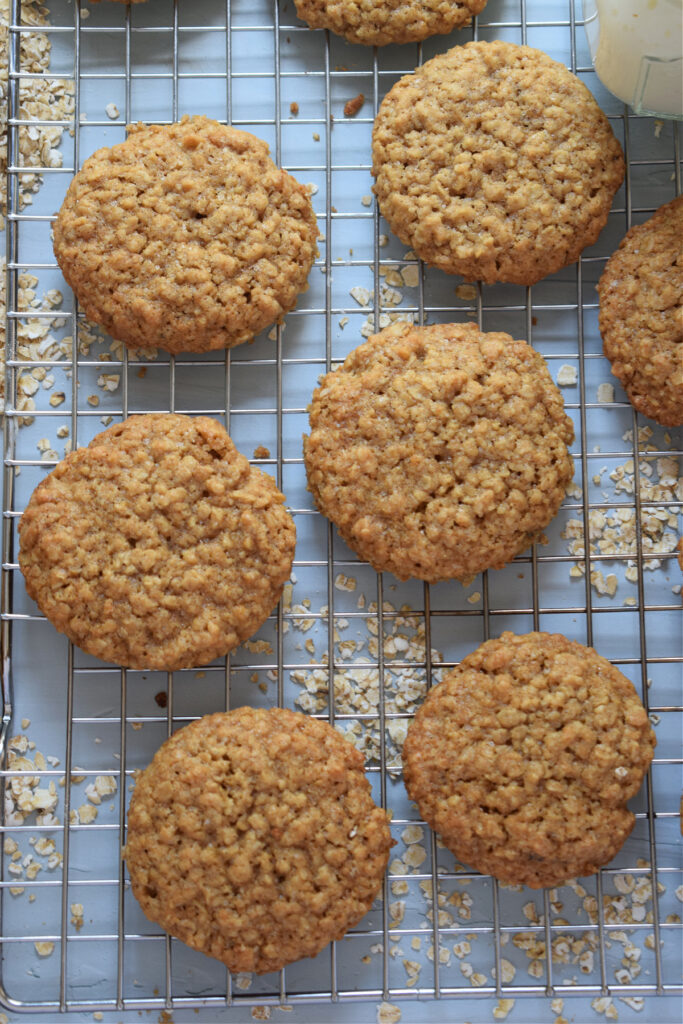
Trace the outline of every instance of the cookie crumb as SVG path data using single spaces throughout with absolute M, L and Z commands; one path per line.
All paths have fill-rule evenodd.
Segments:
M 296 101 L 290 102 L 290 114 L 295 117 L 299 115 L 299 105 Z
M 365 102 L 365 98 L 364 94 L 360 93 L 355 97 L 347 101 L 344 107 L 344 115 L 348 118 L 354 117 L 360 110 Z

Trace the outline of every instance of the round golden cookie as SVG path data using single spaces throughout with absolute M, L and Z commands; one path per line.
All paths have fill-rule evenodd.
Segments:
M 625 804 L 639 789 L 657 743 L 646 712 L 631 682 L 595 651 L 560 635 L 504 633 L 500 638 L 485 642 L 430 691 L 410 726 L 403 750 L 405 785 L 421 814 L 453 853 L 465 863 L 508 884 L 525 884 L 535 888 L 558 885 L 575 876 L 591 874 L 614 857 L 631 831 L 636 819 Z
M 364 916 L 379 893 L 392 844 L 387 813 L 373 803 L 361 753 L 327 723 L 287 710 L 241 708 L 232 712 L 209 715 L 181 729 L 161 746 L 149 767 L 138 778 L 130 805 L 125 855 L 133 891 L 147 917 L 192 947 L 225 963 L 232 971 L 272 972 L 300 958 L 316 956 L 330 941 L 339 939 Z
M 160 346 L 170 352 L 198 352 L 231 347 L 247 340 L 294 308 L 298 294 L 306 288 L 308 274 L 317 252 L 317 224 L 307 188 L 271 161 L 266 144 L 252 135 L 201 116 L 184 118 L 178 123 L 167 126 L 130 125 L 127 141 L 92 154 L 72 181 L 54 226 L 54 248 L 57 261 L 87 316 L 130 347 Z
M 483 10 L 488 0 L 396 0 L 295 0 L 297 15 L 315 29 L 329 29 L 352 42 L 376 46 L 394 43 L 398 44 L 419 41 L 436 34 L 444 34 L 469 24 L 472 18 Z
M 309 488 L 319 509 L 334 522 L 346 543 L 378 571 L 388 570 L 401 579 L 415 577 L 432 582 L 454 578 L 467 579 L 488 568 L 500 568 L 535 541 L 559 509 L 574 471 L 568 448 L 574 431 L 543 359 L 530 346 L 503 333 L 481 333 L 474 325 L 448 324 L 419 327 L 399 323 L 382 330 L 352 352 L 341 367 L 324 377 L 309 406 L 311 433 L 303 442 Z
M 683 195 L 659 208 L 649 220 L 631 228 L 607 263 L 598 285 L 600 301 L 599 323 L 605 356 L 611 361 L 613 374 L 620 380 L 633 406 L 640 412 L 666 426 L 683 425 Z
M 469 43 L 437 56 L 394 85 L 382 103 L 373 130 L 373 172 L 380 209 L 395 234 L 429 264 L 471 280 L 531 284 L 575 261 L 585 247 L 595 242 L 606 221 L 614 195 L 624 176 L 623 154 L 607 120 L 587 88 L 566 67 L 535 48 L 498 41 Z
M 259 628 L 277 602 L 292 568 L 296 528 L 271 477 L 251 465 L 235 448 L 224 428 L 213 419 L 170 414 L 135 415 L 96 436 L 88 446 L 70 453 L 35 489 L 20 523 L 20 565 L 29 594 L 53 625 L 83 650 L 101 659 L 138 669 L 171 670 L 205 664 L 235 648 Z

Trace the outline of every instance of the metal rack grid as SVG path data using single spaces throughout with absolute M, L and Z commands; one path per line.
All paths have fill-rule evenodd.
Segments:
M 519 997 L 527 995 L 649 995 L 681 991 L 676 964 L 681 934 L 671 894 L 681 879 L 679 813 L 682 630 L 673 554 L 645 549 L 641 516 L 654 507 L 681 513 L 681 500 L 647 500 L 641 495 L 654 459 L 681 456 L 681 441 L 658 429 L 650 438 L 623 395 L 608 406 L 591 398 L 597 382 L 611 379 L 600 351 L 593 285 L 625 229 L 682 190 L 679 127 L 634 116 L 602 91 L 588 63 L 578 3 L 492 0 L 472 29 L 417 46 L 362 51 L 297 23 L 291 4 L 201 1 L 187 14 L 181 0 L 130 7 L 102 3 L 85 19 L 77 4 L 46 29 L 60 68 L 46 74 L 73 82 L 75 107 L 61 167 L 20 167 L 19 140 L 29 124 L 20 115 L 21 48 L 21 0 L 11 0 L 9 90 L 7 401 L 5 429 L 2 615 L 4 713 L 3 740 L 26 707 L 41 721 L 43 747 L 58 721 L 60 765 L 45 770 L 3 769 L 5 782 L 28 775 L 64 781 L 54 825 L 2 823 L 2 832 L 20 842 L 46 834 L 59 844 L 64 866 L 21 884 L 41 909 L 38 917 L 8 893 L 16 881 L 2 868 L 3 1002 L 14 1010 L 139 1009 L 403 997 Z M 429 684 L 480 642 L 505 630 L 555 629 L 596 647 L 632 678 L 658 723 L 659 746 L 652 771 L 637 802 L 637 829 L 616 861 L 578 891 L 543 892 L 530 919 L 518 894 L 461 867 L 429 836 L 418 869 L 392 870 L 381 901 L 350 937 L 309 962 L 243 985 L 145 922 L 131 901 L 120 856 L 130 779 L 171 731 L 201 713 L 246 702 L 297 706 L 293 674 L 347 670 L 336 633 L 342 622 L 381 638 L 406 628 L 422 648 L 422 657 L 400 660 L 379 642 L 372 658 L 352 665 L 376 673 L 377 695 L 368 710 L 346 709 L 335 697 L 317 712 L 343 728 L 357 722 L 378 745 L 367 766 L 377 799 L 394 810 L 394 836 L 419 821 L 401 788 L 389 726 L 411 716 L 391 701 L 404 671 Z M 566 501 L 547 549 L 536 546 L 501 573 L 483 574 L 472 587 L 400 584 L 361 565 L 314 510 L 304 490 L 300 440 L 308 397 L 317 376 L 339 362 L 360 340 L 359 327 L 371 311 L 389 314 L 380 271 L 415 265 L 359 195 L 370 192 L 369 137 L 378 103 L 396 79 L 432 54 L 471 38 L 507 38 L 540 46 L 564 61 L 594 89 L 624 144 L 629 171 L 602 238 L 576 265 L 531 289 L 497 286 L 454 298 L 454 280 L 418 265 L 418 284 L 398 308 L 419 322 L 469 318 L 481 326 L 527 337 L 547 357 L 553 376 L 565 360 L 578 369 L 578 400 L 566 402 L 578 434 L 574 451 L 581 496 Z M 264 658 L 244 649 L 205 671 L 198 685 L 192 673 L 142 674 L 102 666 L 59 639 L 26 598 L 16 560 L 16 526 L 29 493 L 53 461 L 35 458 L 35 438 L 65 421 L 74 447 L 99 431 L 102 412 L 115 418 L 150 409 L 207 414 L 222 418 L 246 455 L 261 442 L 275 454 L 252 460 L 271 472 L 287 496 L 298 528 L 296 603 L 280 605 L 264 629 Z M 30 270 L 51 285 L 59 279 L 49 243 L 49 225 L 71 175 L 95 146 L 121 140 L 126 122 L 144 117 L 166 124 L 189 110 L 205 112 L 268 139 L 276 162 L 318 186 L 315 202 L 323 240 L 308 293 L 276 334 L 218 357 L 138 357 L 97 345 L 42 363 L 51 373 L 67 372 L 67 413 L 39 403 L 28 426 L 15 405 L 20 373 L 37 365 L 18 357 L 19 275 Z M 594 566 L 622 567 L 624 553 L 568 554 L 558 529 L 567 516 L 578 517 L 588 537 L 591 511 L 635 512 L 635 606 L 607 599 L 590 584 Z M 414 987 L 393 950 L 416 938 L 438 950 L 466 940 L 485 981 L 474 989 L 455 961 L 408 952 L 424 962 Z M 69 823 L 79 781 L 105 773 L 118 781 L 110 823 Z M 658 880 L 642 920 L 614 921 L 611 909 L 618 877 Z M 569 977 L 554 945 L 567 934 L 593 937 L 594 962 L 581 978 Z M 554 954 L 538 956 L 540 975 L 504 977 L 516 936 L 530 934 Z M 593 483 L 595 469 L 633 458 L 633 494 L 607 494 Z M 641 951 L 642 977 L 614 977 L 614 933 L 625 930 Z M 120 375 L 120 389 L 94 409 L 82 397 L 103 370 Z M 19 209 L 19 177 L 29 169 L 44 176 L 43 190 L 29 211 Z M 71 901 L 91 896 L 96 908 L 82 932 L 70 920 Z M 40 986 L 25 970 L 35 967 L 34 941 L 55 942 L 55 955 L 40 963 Z M 357 578 L 370 603 L 363 607 L 338 586 L 338 573 Z M 75 304 L 64 312 L 62 333 L 77 339 L 84 323 Z M 403 882 L 409 890 L 402 923 L 389 920 L 393 895 Z M 114 94 L 123 114 L 115 125 L 102 115 L 104 88 Z M 448 914 L 441 906 L 462 906 L 467 887 L 478 893 L 469 917 Z M 343 116 L 343 102 L 363 90 L 367 101 L 354 120 Z M 361 283 L 372 296 L 366 309 L 349 300 L 349 285 Z M 310 622 L 315 659 L 291 640 Z M 569 586 L 568 569 L 585 560 L 585 576 Z M 56 311 L 42 307 L 29 315 L 54 321 Z M 156 688 L 167 696 L 163 714 L 152 700 Z M 593 897 L 594 913 L 586 918 L 585 899 Z M 662 563 L 645 577 L 645 563 Z M 255 674 L 265 692 L 248 683 Z

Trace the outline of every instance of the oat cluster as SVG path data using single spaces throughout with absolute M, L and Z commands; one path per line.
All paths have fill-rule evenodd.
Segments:
M 436 34 L 445 34 L 469 24 L 472 18 L 483 10 L 488 0 L 397 0 L 295 0 L 297 15 L 313 28 L 328 29 L 344 37 L 351 42 L 375 46 L 415 42 Z
M 520 636 L 508 633 L 481 645 L 430 692 L 409 729 L 403 752 L 406 788 L 427 822 L 440 834 L 448 848 L 462 861 L 509 884 L 525 884 L 535 888 L 560 884 L 575 876 L 591 874 L 614 857 L 633 827 L 635 819 L 625 804 L 639 789 L 654 752 L 655 738 L 645 711 L 630 681 L 598 653 L 560 635 L 533 633 Z
M 623 180 L 624 164 L 621 149 L 606 118 L 587 88 L 568 69 L 537 49 L 497 41 L 467 43 L 436 57 L 396 83 L 381 104 L 373 132 L 374 189 L 382 212 L 395 234 L 429 264 L 474 281 L 531 284 L 575 261 L 585 247 L 595 242 L 606 221 L 614 194 Z
M 310 489 L 320 510 L 334 522 L 346 543 L 378 571 L 389 571 L 401 579 L 414 577 L 433 582 L 455 578 L 466 579 L 487 568 L 500 568 L 533 542 L 557 512 L 574 471 L 567 446 L 573 440 L 573 428 L 543 360 L 530 346 L 503 333 L 482 334 L 474 325 L 442 324 L 422 328 L 398 323 L 382 331 L 352 352 L 341 367 L 326 376 L 314 394 L 310 408 L 311 435 L 304 438 L 304 457 Z
M 134 893 L 147 916 L 194 948 L 224 962 L 232 971 L 270 972 L 303 957 L 314 956 L 332 940 L 339 939 L 364 916 L 380 890 L 392 842 L 386 812 L 374 804 L 364 772 L 362 755 L 327 723 L 289 710 L 241 708 L 235 711 L 210 715 L 188 725 L 164 743 L 137 782 L 129 810 L 126 858 Z
M 130 347 L 159 346 L 171 352 L 202 351 L 231 347 L 247 340 L 294 308 L 298 294 L 306 288 L 308 275 L 316 254 L 317 224 L 307 189 L 270 160 L 267 144 L 255 137 L 201 116 L 186 118 L 169 126 L 131 125 L 126 142 L 96 151 L 73 179 L 54 226 L 55 258 L 87 316 Z
M 607 264 L 598 286 L 600 301 L 599 323 L 605 356 L 611 361 L 613 374 L 620 380 L 633 406 L 640 412 L 666 426 L 683 425 L 683 195 L 661 207 L 644 223 L 631 228 Z
M 21 521 L 19 562 L 28 592 L 54 626 L 85 651 L 104 660 L 139 669 L 171 670 L 207 663 L 235 648 L 258 629 L 277 602 L 291 570 L 296 530 L 274 481 L 238 452 L 222 426 L 210 418 L 164 414 L 132 416 L 98 435 L 88 446 L 71 453 L 36 487 Z

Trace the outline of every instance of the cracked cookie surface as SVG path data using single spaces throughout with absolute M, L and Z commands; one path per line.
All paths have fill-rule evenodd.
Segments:
M 486 5 L 486 0 L 381 0 L 295 0 L 298 16 L 313 28 L 329 29 L 352 42 L 379 46 L 393 43 L 397 44 L 419 41 L 436 34 L 444 34 L 469 24 L 473 16 L 479 14 Z
M 158 750 L 150 766 L 138 778 L 129 810 L 126 855 L 133 891 L 146 915 L 189 945 L 223 962 L 233 971 L 271 972 L 305 956 L 314 956 L 331 941 L 339 939 L 364 916 L 379 893 L 392 844 L 387 813 L 374 804 L 361 753 L 327 723 L 289 710 L 245 708 L 207 716 L 179 730 Z
M 631 228 L 607 263 L 598 285 L 600 300 L 599 322 L 605 356 L 611 361 L 613 374 L 619 379 L 634 407 L 640 412 L 666 426 L 683 425 L 683 195 L 658 209 L 647 221 Z
M 55 627 L 79 647 L 101 659 L 138 669 L 172 670 L 207 663 L 237 647 L 260 627 L 278 600 L 291 571 L 295 542 L 295 527 L 274 481 L 237 451 L 224 428 L 211 418 L 166 414 L 136 415 L 96 436 L 88 446 L 71 453 L 35 488 L 21 521 L 19 562 L 28 593 Z
M 172 353 L 228 348 L 248 340 L 293 308 L 306 283 L 316 252 L 317 224 L 308 189 L 271 161 L 266 143 L 252 135 L 201 116 L 185 117 L 179 123 L 163 126 L 132 124 L 125 142 L 94 152 L 72 181 L 54 226 L 54 248 L 58 264 L 87 316 L 130 347 L 159 346 Z
M 439 55 L 400 80 L 382 101 L 373 129 L 373 186 L 382 212 L 394 233 L 426 262 L 445 271 L 488 283 L 500 281 L 529 285 L 575 261 L 585 247 L 595 242 L 607 219 L 612 200 L 624 176 L 623 154 L 609 123 L 588 89 L 563 65 L 531 47 L 498 41 L 469 43 Z
M 614 857 L 633 828 L 635 817 L 625 804 L 639 789 L 654 754 L 655 737 L 646 712 L 631 682 L 595 651 L 560 635 L 506 633 L 481 645 L 431 690 L 410 726 L 403 751 L 405 786 L 425 819 L 461 861 L 508 884 L 525 884 L 535 888 L 558 885 L 573 877 L 591 874 Z
M 388 327 L 354 350 L 340 367 L 324 377 L 309 406 L 310 434 L 303 442 L 309 488 L 319 509 L 335 524 L 346 543 L 378 571 L 388 570 L 401 579 L 414 577 L 433 582 L 455 578 L 466 579 L 487 568 L 500 568 L 535 541 L 557 512 L 574 471 L 567 445 L 573 440 L 573 427 L 542 357 L 527 344 L 502 333 L 483 334 L 474 325 L 442 324 L 425 327 L 398 324 Z

